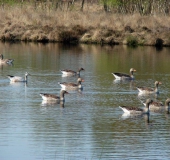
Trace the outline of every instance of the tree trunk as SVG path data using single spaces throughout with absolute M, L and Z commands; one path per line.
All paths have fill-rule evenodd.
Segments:
M 81 7 L 81 11 L 83 11 L 84 5 L 85 0 L 82 0 Z

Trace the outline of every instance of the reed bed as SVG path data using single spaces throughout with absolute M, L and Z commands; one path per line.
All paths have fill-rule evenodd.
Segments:
M 1 6 L 0 11 L 0 37 L 1 41 L 19 41 L 50 42 L 75 43 L 88 43 L 111 44 L 118 44 L 141 45 L 149 45 L 166 46 L 170 46 L 170 26 L 169 28 L 170 21 L 170 17 L 163 15 L 140 15 L 139 13 L 131 14 L 120 14 L 112 12 L 104 12 L 102 4 L 94 4 L 89 5 L 85 5 L 82 12 L 79 6 L 71 8 L 54 9 L 47 6 L 44 8 L 41 6 L 36 6 L 32 4 L 14 5 Z

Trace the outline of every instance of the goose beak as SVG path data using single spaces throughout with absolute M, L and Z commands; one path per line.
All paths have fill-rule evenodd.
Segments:
M 84 82 L 84 79 L 82 79 L 82 82 Z
M 159 84 L 162 84 L 162 82 L 159 82 Z

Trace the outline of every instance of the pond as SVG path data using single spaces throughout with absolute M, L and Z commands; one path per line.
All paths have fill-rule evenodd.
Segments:
M 5 58 L 15 59 L 13 65 L 0 65 L 0 91 L 1 95 L 0 102 L 0 160 L 32 160 L 34 159 L 47 160 L 70 159 L 68 160 L 91 159 L 95 160 L 102 159 L 143 159 L 145 155 L 145 159 L 169 159 L 170 155 L 170 115 L 166 113 L 151 113 L 149 117 L 145 116 L 139 117 L 123 117 L 123 111 L 118 107 L 121 105 L 138 106 L 136 107 L 144 108 L 143 102 L 149 97 L 138 95 L 137 86 L 144 86 L 153 87 L 156 80 L 163 82 L 159 87 L 160 91 L 160 95 L 153 95 L 149 96 L 154 100 L 158 100 L 164 102 L 170 95 L 170 69 L 169 65 L 170 55 L 170 48 L 164 48 L 160 49 L 153 47 L 144 47 L 130 48 L 126 46 L 77 45 L 47 44 L 25 43 L 0 43 L 1 52 Z M 69 94 L 65 95 L 65 104 L 45 103 L 39 94 L 44 93 L 59 94 L 61 89 L 59 82 L 76 82 L 78 77 L 74 76 L 64 77 L 59 70 L 64 69 L 72 69 L 77 71 L 82 66 L 86 71 L 82 71 L 80 76 L 84 79 L 83 86 L 83 90 L 69 90 Z M 136 69 L 134 81 L 116 81 L 112 74 L 114 72 L 119 72 L 128 73 L 131 67 Z M 7 75 L 24 76 L 25 72 L 29 72 L 28 83 L 10 83 Z

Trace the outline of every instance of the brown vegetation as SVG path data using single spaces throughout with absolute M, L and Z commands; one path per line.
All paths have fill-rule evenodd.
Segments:
M 83 10 L 80 2 L 75 2 L 74 6 L 63 5 L 59 9 L 55 9 L 47 5 L 42 7 L 41 4 L 32 4 L 34 3 L 20 5 L 16 5 L 12 6 L 6 5 L 1 6 L 0 11 L 0 37 L 1 41 L 24 41 L 47 42 L 52 42 L 75 43 L 89 43 L 112 44 L 118 44 L 141 45 L 151 45 L 166 46 L 170 46 L 170 17 L 163 15 L 140 15 L 139 13 L 129 14 L 123 14 L 111 12 L 105 12 L 101 3 L 84 3 Z

